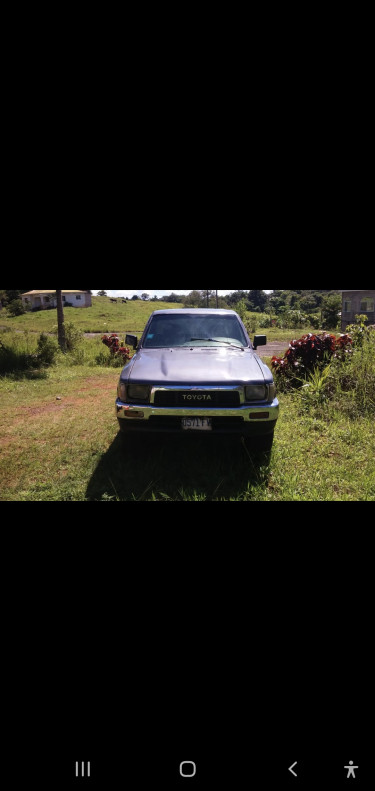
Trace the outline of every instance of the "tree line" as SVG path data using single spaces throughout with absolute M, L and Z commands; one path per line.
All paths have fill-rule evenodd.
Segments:
M 214 290 L 194 290 L 186 294 L 178 294 L 174 293 L 166 294 L 159 298 L 157 296 L 151 297 L 147 294 L 131 297 L 135 299 L 169 302 L 183 305 L 187 307 L 201 308 L 206 307 L 214 308 L 235 309 L 243 318 L 248 311 L 261 314 L 268 314 L 270 324 L 273 318 L 279 322 L 280 326 L 293 327 L 301 326 L 318 320 L 325 328 L 336 328 L 341 308 L 341 292 L 337 290 L 275 290 L 268 294 L 263 290 L 236 290 L 225 296 L 218 296 L 218 292 Z
M 244 302 L 248 311 L 261 312 L 272 312 L 276 315 L 286 310 L 299 310 L 309 313 L 319 310 L 329 297 L 335 297 L 336 303 L 341 292 L 337 290 L 275 290 L 268 294 L 263 290 L 236 290 L 223 297 L 217 297 L 217 292 L 213 290 L 194 290 L 186 294 L 177 294 L 173 292 L 160 297 L 143 294 L 139 297 L 135 295 L 130 299 L 135 300 L 140 299 L 150 301 L 159 301 L 183 304 L 194 307 L 213 306 L 218 298 L 219 307 L 233 308 L 240 302 Z
M 228 307 L 234 306 L 239 302 L 244 300 L 248 311 L 264 312 L 270 309 L 277 313 L 284 308 L 297 309 L 309 312 L 320 308 L 325 298 L 332 295 L 338 296 L 340 292 L 336 290 L 276 290 L 268 294 L 263 290 L 235 290 L 224 297 L 218 296 L 219 302 Z M 184 304 L 194 306 L 202 306 L 216 302 L 217 291 L 213 290 L 194 290 L 186 294 L 177 294 L 173 292 L 159 296 L 144 293 L 140 296 L 136 295 L 126 299 L 149 301 L 159 301 Z M 106 291 L 100 291 L 98 295 L 107 296 Z

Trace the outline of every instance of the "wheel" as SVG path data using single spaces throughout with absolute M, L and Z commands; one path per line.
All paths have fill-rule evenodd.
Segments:
M 250 452 L 253 451 L 262 452 L 270 454 L 273 446 L 274 436 L 274 432 L 266 435 L 253 437 L 247 436 L 244 437 L 245 444 L 247 448 Z

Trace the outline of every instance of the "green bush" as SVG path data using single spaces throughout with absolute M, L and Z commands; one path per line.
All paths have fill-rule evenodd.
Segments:
M 38 339 L 36 355 L 32 355 L 36 365 L 45 366 L 47 367 L 54 364 L 56 362 L 56 358 L 58 351 L 58 346 L 55 340 L 44 333 L 42 333 Z
M 272 316 L 268 314 L 262 314 L 260 317 L 259 323 L 259 327 L 263 329 L 267 329 L 270 328 L 276 324 L 276 316 Z
M 72 352 L 77 350 L 82 343 L 83 339 L 83 333 L 77 328 L 73 322 L 65 322 L 65 328 L 66 346 L 67 352 Z
M 105 367 L 110 366 L 112 358 L 112 357 L 108 352 L 103 349 L 96 355 L 95 360 L 96 365 Z
M 292 310 L 287 310 L 280 315 L 278 319 L 278 326 L 283 329 L 301 329 L 309 324 L 309 317 L 301 311 L 297 309 L 290 309 Z
M 10 339 L 10 343 L 5 343 L 0 340 L 0 374 L 6 374 L 18 371 L 23 371 L 30 367 L 30 355 L 26 350 L 17 348 L 17 345 L 12 343 L 12 339 Z
M 355 347 L 362 347 L 365 341 L 369 339 L 373 328 L 367 326 L 366 323 L 368 319 L 367 315 L 363 314 L 356 314 L 355 319 L 356 323 L 348 326 L 346 331 L 351 335 Z
M 236 304 L 235 309 L 238 314 L 243 322 L 245 323 L 247 316 L 247 309 L 248 311 L 247 304 L 244 298 Z
M 360 345 L 354 345 L 353 353 L 342 363 L 335 361 L 332 367 L 332 380 L 333 386 L 330 399 L 334 399 L 339 409 L 344 412 L 351 418 L 375 414 L 375 332 L 370 331 L 361 338 Z
M 19 316 L 24 314 L 26 312 L 24 306 L 21 299 L 17 299 L 12 301 L 7 305 L 7 310 L 9 315 L 13 317 Z
M 306 413 L 329 420 L 335 411 L 345 414 L 350 420 L 354 420 L 375 415 L 375 332 L 370 329 L 367 333 L 361 335 L 359 344 L 349 343 L 347 335 L 336 339 L 334 335 L 308 336 L 292 343 L 283 359 L 274 357 L 272 363 L 278 388 L 282 392 L 295 391 L 296 406 Z
M 334 330 L 338 328 L 339 322 L 339 313 L 342 307 L 341 296 L 336 294 L 324 297 L 322 303 L 322 313 L 321 311 L 323 328 L 328 329 Z
M 107 367 L 119 368 L 123 368 L 125 364 L 123 357 L 111 354 L 109 350 L 102 349 L 96 356 L 95 360 L 97 365 Z
M 300 396 L 303 404 L 310 412 L 311 408 L 315 412 L 321 407 L 325 405 L 330 396 L 330 378 L 332 375 L 332 364 L 330 364 L 323 369 L 317 367 L 312 371 L 307 379 L 301 379 L 300 381 L 302 385 L 300 392 Z
M 258 318 L 254 315 L 252 315 L 245 320 L 244 323 L 249 336 L 256 333 L 257 332 L 258 324 Z
M 56 362 L 56 358 L 58 351 L 57 343 L 43 332 L 35 345 L 35 338 L 30 338 L 29 333 L 12 334 L 3 341 L 0 339 L 0 373 L 5 374 L 26 371 L 44 367 L 48 367 Z
M 85 349 L 82 345 L 80 345 L 72 351 L 68 352 L 64 355 L 65 359 L 64 361 L 67 365 L 71 365 L 75 366 L 79 365 L 83 365 L 87 362 L 86 358 Z

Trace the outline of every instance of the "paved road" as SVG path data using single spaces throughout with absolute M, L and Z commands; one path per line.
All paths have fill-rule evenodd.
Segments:
M 283 355 L 288 348 L 288 342 L 286 341 L 279 342 L 275 341 L 270 343 L 263 347 L 259 347 L 258 352 L 259 356 L 263 358 L 264 357 L 272 357 L 275 355 L 279 356 L 283 356 Z

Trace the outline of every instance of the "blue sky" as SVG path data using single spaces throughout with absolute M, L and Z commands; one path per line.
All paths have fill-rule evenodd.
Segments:
M 179 294 L 188 294 L 193 289 L 187 290 L 151 290 L 145 289 L 143 290 L 106 290 L 108 295 L 109 296 L 118 297 L 122 296 L 127 297 L 131 297 L 135 295 L 141 296 L 143 293 L 147 293 L 151 297 L 155 296 L 160 297 L 164 295 L 168 295 L 172 293 Z M 235 290 L 218 290 L 219 295 L 223 296 L 230 293 Z M 97 290 L 92 292 L 96 294 Z M 271 293 L 269 290 L 265 293 Z

